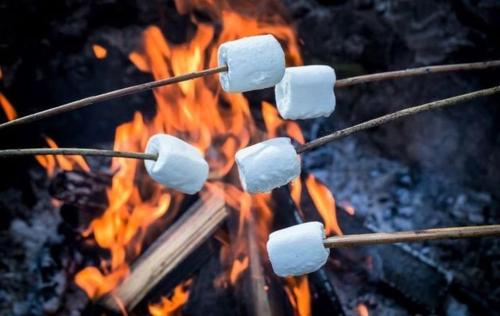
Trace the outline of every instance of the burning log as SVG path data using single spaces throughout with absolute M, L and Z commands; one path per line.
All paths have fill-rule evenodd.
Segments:
M 266 286 L 265 277 L 262 265 L 262 260 L 259 251 L 255 233 L 256 227 L 251 218 L 249 225 L 249 229 L 247 231 L 249 254 L 249 273 L 247 276 L 247 283 L 249 286 L 249 292 L 252 298 L 251 300 L 247 300 L 247 310 L 249 310 L 251 315 L 271 315 L 275 314 L 275 307 L 271 305 L 271 302 L 268 296 L 268 292 L 265 290 Z
M 129 311 L 136 306 L 148 292 L 181 262 L 210 237 L 217 227 L 223 222 L 227 215 L 224 199 L 218 194 L 213 193 L 207 198 L 197 202 L 178 220 L 150 246 L 132 266 L 130 275 L 111 293 L 102 298 L 101 303 L 108 308 L 117 312 L 121 310 L 115 298 L 118 298 Z
M 97 103 L 128 95 L 147 91 L 162 86 L 181 82 L 228 71 L 228 66 L 224 65 L 218 67 L 177 76 L 136 85 L 81 99 L 39 112 L 11 120 L 7 122 L 0 124 L 0 130 L 12 126 L 29 123 L 45 118 L 73 110 L 81 108 Z M 481 70 L 500 66 L 500 60 L 470 63 L 446 65 L 439 65 L 423 67 L 359 76 L 344 79 L 336 81 L 335 87 L 340 88 L 362 83 L 416 76 L 433 73 L 439 73 L 457 71 Z

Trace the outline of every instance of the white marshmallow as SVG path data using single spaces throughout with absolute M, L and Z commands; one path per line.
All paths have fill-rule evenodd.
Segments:
M 306 119 L 319 117 L 323 116 L 328 117 L 335 109 L 336 101 L 334 93 L 334 85 L 336 78 L 334 69 L 329 66 L 317 65 L 310 66 L 290 67 L 286 69 L 283 79 L 275 87 L 275 97 L 279 113 L 284 119 Z
M 145 160 L 145 166 L 147 171 L 152 178 L 158 182 L 170 188 L 189 194 L 193 194 L 201 190 L 208 176 L 209 168 L 207 163 L 197 148 L 175 137 L 165 134 L 156 134 L 149 139 L 145 152 L 149 154 L 158 154 L 157 160 Z
M 228 65 L 228 71 L 220 74 L 220 80 L 222 88 L 228 92 L 242 92 L 267 88 L 271 87 L 278 83 L 282 78 L 285 71 L 285 58 L 283 50 L 278 41 L 271 35 L 261 35 L 248 37 L 224 43 L 218 48 L 218 62 L 219 66 Z
M 329 249 L 324 247 L 323 242 L 325 237 L 323 224 L 319 222 L 308 222 L 276 231 L 270 234 L 267 244 L 267 249 L 273 270 L 277 275 L 282 277 L 291 276 L 297 276 L 313 272 L 321 268 L 327 261 L 330 251 Z
M 292 144 L 290 138 L 284 137 L 280 137 L 261 142 L 240 150 L 236 154 L 236 160 L 243 189 L 250 193 L 268 192 L 275 188 L 282 186 L 299 176 L 301 171 L 300 158 Z

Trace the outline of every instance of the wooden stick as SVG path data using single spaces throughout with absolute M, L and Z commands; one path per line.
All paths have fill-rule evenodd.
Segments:
M 414 242 L 432 240 L 467 238 L 489 236 L 500 236 L 500 225 L 485 225 L 483 226 L 453 227 L 418 230 L 387 233 L 356 234 L 330 237 L 324 240 L 324 245 L 328 248 L 340 248 L 360 246 L 397 243 L 402 242 Z
M 369 82 L 373 82 L 385 80 L 396 79 L 407 77 L 424 75 L 426 74 L 458 71 L 481 70 L 500 66 L 500 60 L 494 60 L 492 61 L 445 65 L 440 65 L 430 66 L 394 71 L 358 76 L 339 80 L 335 83 L 335 88 L 340 88 Z
M 95 103 L 105 101 L 124 96 L 150 90 L 158 87 L 181 82 L 218 73 L 227 71 L 229 67 L 225 66 L 209 69 L 168 78 L 150 82 L 136 85 L 105 93 L 89 97 L 68 103 L 49 109 L 22 117 L 0 124 L 0 130 L 8 127 L 32 122 L 69 111 L 85 107 Z
M 77 148 L 29 148 L 27 149 L 12 149 L 0 150 L 0 158 L 5 158 L 18 156 L 33 155 L 69 155 L 92 156 L 121 157 L 126 158 L 148 160 L 157 160 L 158 156 L 157 154 L 152 154 L 133 152 L 129 152 L 109 150 L 99 149 Z
M 297 153 L 300 154 L 339 139 L 360 131 L 378 126 L 400 119 L 404 117 L 431 110 L 451 106 L 477 98 L 493 95 L 500 92 L 500 86 L 496 86 L 491 88 L 481 90 L 444 99 L 405 109 L 379 117 L 332 133 L 309 142 L 297 148 Z
M 222 193 L 213 193 L 207 198 L 194 204 L 191 208 L 155 241 L 140 257 L 132 266 L 130 275 L 111 293 L 101 299 L 100 303 L 112 310 L 119 312 L 119 307 L 113 297 L 117 297 L 129 311 L 135 307 L 149 291 L 181 262 L 207 240 L 228 215 Z
M 439 108 L 442 108 L 454 105 L 480 97 L 489 96 L 500 92 L 500 86 L 494 87 L 436 101 L 413 107 L 408 108 L 392 113 L 340 130 L 307 143 L 297 148 L 297 153 L 300 154 L 357 132 L 388 123 L 404 117 Z M 14 149 L 0 150 L 0 158 L 27 155 L 69 155 L 122 157 L 126 158 L 156 160 L 158 156 L 156 154 L 152 154 L 106 150 L 78 148 L 33 148 L 29 149 Z
M 147 91 L 162 86 L 189 80 L 222 72 L 228 71 L 228 66 L 224 66 L 218 67 L 169 78 L 132 86 L 85 98 L 22 117 L 0 124 L 0 130 L 12 126 L 28 123 L 69 111 L 77 109 L 99 102 L 105 101 L 132 94 Z M 435 73 L 471 70 L 479 70 L 496 67 L 500 66 L 500 60 L 492 61 L 446 65 L 438 65 L 395 71 L 352 77 L 339 80 L 335 83 L 335 88 L 340 88 L 363 83 L 407 77 Z

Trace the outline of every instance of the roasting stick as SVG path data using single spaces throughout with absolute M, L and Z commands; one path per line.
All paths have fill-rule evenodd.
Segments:
M 500 92 L 500 86 L 496 86 L 491 88 L 481 90 L 444 99 L 408 108 L 382 116 L 338 131 L 311 141 L 297 148 L 297 153 L 300 154 L 339 139 L 360 131 L 385 124 L 402 118 L 408 116 L 414 115 L 423 112 L 455 105 L 461 103 L 480 97 L 490 96 Z
M 119 157 L 135 159 L 147 160 L 151 160 L 156 161 L 159 155 L 155 154 L 152 154 L 136 152 L 129 152 L 119 151 L 100 149 L 78 148 L 29 148 L 25 149 L 12 149 L 0 150 L 0 158 L 6 158 L 15 156 L 38 155 L 69 155 L 92 156 Z
M 366 129 L 382 125 L 404 117 L 435 109 L 454 105 L 480 97 L 490 96 L 500 92 L 500 86 L 494 87 L 473 92 L 432 102 L 417 106 L 408 108 L 392 113 L 337 131 L 333 133 L 314 140 L 301 146 L 296 149 L 297 153 L 300 154 L 336 140 Z M 30 148 L 28 149 L 8 149 L 0 150 L 0 158 L 4 158 L 16 156 L 35 155 L 70 155 L 93 156 L 120 157 L 135 159 L 150 160 L 157 160 L 158 154 L 119 151 L 99 149 L 77 148 Z
M 467 63 L 444 65 L 427 66 L 402 70 L 392 71 L 373 74 L 357 76 L 336 81 L 335 86 L 336 88 L 340 88 L 365 83 L 386 80 L 417 76 L 434 73 L 439 73 L 459 71 L 480 70 L 496 67 L 500 66 L 500 60 L 495 60 L 491 61 L 479 62 L 471 63 Z
M 476 226 L 454 227 L 419 230 L 406 231 L 386 233 L 353 234 L 349 235 L 328 237 L 324 241 L 325 248 L 342 248 L 360 246 L 386 244 L 405 242 L 415 242 L 433 240 L 470 238 L 475 237 L 496 236 L 500 236 L 500 225 L 485 225 L 483 226 Z
M 331 248 L 341 248 L 407 242 L 411 242 L 446 239 L 451 239 L 492 236 L 500 236 L 500 225 L 469 226 L 441 228 L 385 233 L 356 234 L 324 238 L 324 225 L 319 222 L 307 222 L 278 230 L 270 234 L 266 247 L 273 270 L 278 275 L 284 277 L 301 275 L 313 272 L 321 268 L 328 260 Z
M 81 108 L 97 103 L 128 95 L 147 91 L 162 86 L 181 82 L 228 71 L 228 65 L 208 69 L 141 84 L 136 85 L 81 99 L 39 112 L 22 117 L 0 124 L 0 130 L 13 126 L 23 124 L 30 123 L 38 120 Z M 481 70 L 500 66 L 500 60 L 493 61 L 431 66 L 379 73 L 359 76 L 337 80 L 335 84 L 336 88 L 348 87 L 353 85 L 384 80 L 396 79 L 405 77 L 418 76 L 426 74 L 458 71 Z
M 52 108 L 22 117 L 0 124 L 0 130 L 12 126 L 29 123 L 45 118 L 73 110 L 79 109 L 96 103 L 146 91 L 162 86 L 178 83 L 185 81 L 207 76 L 218 73 L 224 72 L 228 70 L 228 66 L 221 66 L 219 67 L 190 73 L 182 75 L 154 81 L 136 85 L 81 99 Z

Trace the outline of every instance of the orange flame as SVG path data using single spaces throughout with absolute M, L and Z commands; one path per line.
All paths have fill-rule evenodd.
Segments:
M 362 303 L 361 303 L 356 306 L 356 312 L 358 316 L 369 316 L 369 311 L 366 305 Z
M 290 277 L 286 278 L 286 286 L 285 290 L 292 306 L 296 312 L 295 314 L 298 316 L 307 316 L 311 315 L 311 298 L 309 288 L 308 280 L 307 276 L 301 276 L 299 277 Z
M 216 186 L 224 188 L 226 203 L 233 208 L 239 217 L 236 238 L 224 244 L 221 251 L 221 260 L 227 269 L 224 274 L 225 283 L 234 285 L 254 261 L 249 258 L 248 234 L 255 234 L 261 258 L 266 258 L 265 243 L 270 231 L 273 216 L 271 195 L 267 194 L 251 195 L 230 184 L 234 178 L 229 175 L 234 166 L 234 155 L 239 149 L 268 138 L 286 135 L 303 144 L 304 138 L 298 122 L 282 120 L 274 106 L 267 102 L 261 104 L 263 122 L 267 133 L 258 131 L 251 112 L 248 100 L 240 93 L 227 94 L 220 89 L 217 77 L 213 76 L 157 88 L 152 92 L 156 103 L 156 115 L 146 119 L 137 111 L 132 120 L 119 126 L 115 132 L 114 149 L 124 151 L 143 151 L 150 136 L 157 133 L 167 133 L 181 138 L 200 149 L 209 163 L 211 175 L 220 179 L 206 184 L 207 189 Z M 92 238 L 98 246 L 106 250 L 110 255 L 102 260 L 99 267 L 87 266 L 75 275 L 75 283 L 84 290 L 90 298 L 97 298 L 112 291 L 130 272 L 129 263 L 140 254 L 149 227 L 155 223 L 169 224 L 167 218 L 174 218 L 184 195 L 159 185 L 148 177 L 140 161 L 122 158 L 112 158 L 111 169 L 114 173 L 111 185 L 107 190 L 108 206 L 102 215 L 94 219 L 82 234 L 84 238 Z M 151 26 L 143 31 L 141 47 L 129 54 L 129 59 L 139 70 L 150 74 L 156 80 L 217 66 L 217 48 L 221 43 L 252 35 L 272 34 L 279 39 L 284 48 L 288 66 L 302 65 L 297 38 L 293 30 L 276 11 L 272 5 L 266 14 L 260 13 L 261 6 L 251 2 L 247 3 L 223 0 L 175 0 L 178 13 L 188 14 L 194 10 L 208 12 L 221 28 L 199 21 L 193 13 L 190 20 L 197 26 L 185 44 L 172 44 L 167 41 L 159 27 Z M 324 221 L 327 231 L 341 234 L 335 215 L 335 201 L 330 191 L 311 176 L 305 180 L 307 190 Z M 286 278 L 285 290 L 297 315 L 311 315 L 309 286 L 307 277 Z M 151 315 L 179 315 L 182 307 L 189 299 L 189 280 L 176 287 L 170 298 L 163 298 L 160 303 L 148 306 Z M 78 156 L 58 156 L 36 156 L 49 175 L 53 175 L 56 169 L 90 171 L 85 159 Z M 291 197 L 299 208 L 303 182 L 298 178 L 291 187 Z M 98 59 L 107 58 L 107 49 L 96 44 L 91 48 Z M 0 93 L 1 104 L 9 119 L 15 111 Z M 58 147 L 52 139 L 45 138 L 51 148 Z M 242 4 L 244 14 L 237 13 L 235 7 Z
M 267 193 L 253 196 L 226 182 L 232 182 L 235 178 L 228 176 L 233 168 L 235 152 L 251 143 L 286 134 L 299 143 L 305 142 L 299 125 L 295 122 L 283 120 L 274 106 L 267 102 L 262 102 L 262 115 L 267 134 L 258 131 L 250 110 L 250 104 L 243 94 L 227 94 L 220 89 L 217 75 L 157 88 L 152 92 L 156 103 L 156 115 L 146 119 L 137 111 L 132 120 L 119 126 L 115 132 L 114 149 L 124 151 L 143 151 L 149 138 L 155 133 L 166 133 L 179 137 L 200 149 L 209 163 L 211 175 L 221 179 L 205 185 L 209 189 L 215 185 L 224 188 L 226 203 L 236 211 L 239 218 L 235 240 L 222 246 L 221 259 L 226 268 L 225 279 L 233 285 L 254 260 L 249 258 L 248 234 L 254 234 L 261 258 L 266 258 L 265 243 L 270 231 L 273 216 L 271 196 Z M 184 195 L 172 191 L 155 182 L 148 177 L 140 161 L 122 158 L 112 158 L 111 169 L 115 173 L 107 192 L 108 206 L 102 215 L 92 221 L 88 228 L 82 233 L 83 237 L 95 240 L 95 244 L 109 252 L 109 258 L 103 259 L 100 267 L 86 267 L 76 275 L 75 282 L 93 299 L 112 291 L 129 272 L 129 262 L 139 255 L 149 227 L 155 223 L 168 224 L 167 218 L 174 218 Z M 252 2 L 245 4 L 236 1 L 216 0 L 175 0 L 177 10 L 182 14 L 188 14 L 194 10 L 203 10 L 218 20 L 218 28 L 204 22 L 200 22 L 194 14 L 190 17 L 196 27 L 185 44 L 172 44 L 167 41 L 159 27 L 151 26 L 143 31 L 141 47 L 129 54 L 129 59 L 139 70 L 150 74 L 156 80 L 217 66 L 217 48 L 221 43 L 252 35 L 272 34 L 279 39 L 284 48 L 288 66 L 302 65 L 297 38 L 293 30 L 271 5 L 266 14 L 254 12 L 261 8 Z M 285 289 L 298 315 L 310 315 L 310 295 L 307 277 L 288 279 Z M 150 305 L 149 310 L 152 315 L 177 315 L 189 296 L 187 281 L 175 289 L 171 298 L 163 298 L 160 304 Z M 89 170 L 85 162 L 67 157 L 39 156 L 38 160 L 52 175 L 57 167 L 66 170 L 71 167 Z M 319 185 L 318 193 L 311 193 L 311 183 L 307 189 L 314 198 L 325 196 L 321 203 L 314 201 L 320 212 L 332 212 L 334 204 L 333 196 Z M 96 58 L 106 58 L 106 49 L 94 44 L 92 48 Z M 332 214 L 328 219 L 324 218 L 328 230 L 340 231 Z M 292 189 L 292 198 L 300 205 L 301 184 L 300 180 L 298 189 Z M 242 5 L 245 14 L 238 13 L 234 7 Z M 48 140 L 49 146 L 56 146 L 54 142 Z
M 106 48 L 103 47 L 97 44 L 93 44 L 92 47 L 93 52 L 96 58 L 101 59 L 103 59 L 107 57 L 107 52 Z
M 316 208 L 323 219 L 325 227 L 326 234 L 328 235 L 333 232 L 338 235 L 342 235 L 342 232 L 337 222 L 335 200 L 333 195 L 327 187 L 316 179 L 313 175 L 309 175 L 305 180 L 307 189 Z
M 125 266 L 123 266 L 107 275 L 103 275 L 97 268 L 93 267 L 86 267 L 76 275 L 75 279 L 75 283 L 84 290 L 90 298 L 95 298 L 100 296 L 111 291 L 120 281 L 124 276 L 128 274 L 128 268 Z
M 45 168 L 49 176 L 53 176 L 56 169 L 60 169 L 66 171 L 71 171 L 75 169 L 79 169 L 90 173 L 90 168 L 85 160 L 82 156 L 73 156 L 57 155 L 53 156 L 47 155 L 36 155 L 35 157 L 41 166 Z M 45 139 L 50 148 L 58 148 L 58 146 L 54 140 L 46 136 Z
M 172 296 L 170 298 L 162 297 L 160 304 L 152 304 L 148 306 L 149 313 L 153 316 L 180 316 L 182 307 L 187 301 L 189 297 L 189 288 L 192 283 L 192 279 L 189 279 L 176 287 L 173 292 Z
M 10 121 L 16 118 L 17 118 L 17 113 L 13 106 L 12 105 L 4 95 L 4 94 L 0 92 L 0 104 L 3 110 L 4 111 L 8 121 Z M 0 74 L 1 75 L 1 71 Z
M 236 285 L 236 283 L 242 273 L 248 268 L 249 260 L 248 256 L 246 256 L 241 260 L 235 260 L 231 268 L 230 273 L 230 281 L 232 285 Z

